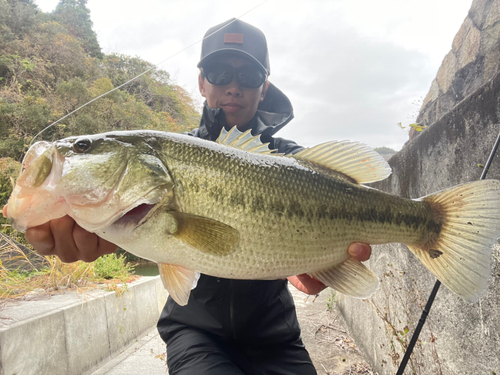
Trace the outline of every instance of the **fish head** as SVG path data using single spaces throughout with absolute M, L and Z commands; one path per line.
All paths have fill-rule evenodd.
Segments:
M 88 136 L 72 137 L 51 143 L 39 142 L 33 145 L 26 154 L 21 172 L 7 206 L 7 215 L 15 228 L 22 231 L 68 214 L 84 229 L 94 232 L 110 225 L 124 217 L 128 217 L 128 222 L 140 221 L 160 201 L 168 203 L 173 199 L 172 190 L 173 183 L 167 169 L 158 156 L 155 147 L 154 137 L 149 138 L 138 136 L 131 132 L 115 132 Z

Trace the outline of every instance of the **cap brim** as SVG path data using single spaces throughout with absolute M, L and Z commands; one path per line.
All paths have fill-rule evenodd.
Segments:
M 248 59 L 256 64 L 258 68 L 262 69 L 263 72 L 267 75 L 271 74 L 259 61 L 250 54 L 244 51 L 238 49 L 230 48 L 225 49 L 217 50 L 207 55 L 202 59 L 201 59 L 197 65 L 198 68 L 202 68 L 205 65 L 212 63 L 216 59 L 225 56 L 235 56 L 242 57 Z

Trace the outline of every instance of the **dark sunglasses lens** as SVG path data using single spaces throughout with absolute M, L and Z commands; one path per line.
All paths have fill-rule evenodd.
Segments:
M 261 71 L 249 68 L 249 69 L 242 68 L 237 71 L 237 80 L 240 85 L 244 87 L 251 88 L 257 88 L 261 86 L 265 80 L 265 75 Z
M 246 67 L 234 69 L 232 66 L 216 65 L 204 68 L 205 75 L 209 83 L 216 85 L 226 85 L 231 82 L 235 73 L 236 73 L 236 79 L 241 86 L 248 88 L 258 88 L 265 82 L 265 74 L 261 71 L 250 67 L 246 68 Z
M 209 67 L 205 69 L 206 78 L 211 84 L 218 85 L 226 85 L 231 82 L 233 78 L 234 71 L 231 67 L 221 66 L 216 67 Z

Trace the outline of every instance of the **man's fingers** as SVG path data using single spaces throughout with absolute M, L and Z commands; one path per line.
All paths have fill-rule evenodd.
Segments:
M 76 223 L 70 216 L 65 216 L 58 219 L 51 220 L 50 225 L 51 231 L 55 242 L 53 255 L 57 255 L 64 263 L 71 263 L 80 259 L 78 250 L 73 239 L 73 230 Z
M 306 274 L 299 275 L 288 277 L 288 279 L 292 285 L 296 287 L 299 290 L 307 294 L 312 295 L 318 294 L 321 291 L 327 287 L 325 285 L 315 278 L 310 276 Z
M 96 235 L 92 233 L 88 232 L 75 223 L 72 229 L 72 237 L 74 241 L 75 245 L 75 250 L 78 254 L 78 258 L 86 262 L 91 262 L 97 259 L 100 256 L 97 252 L 98 239 Z
M 113 253 L 117 248 L 117 246 L 103 239 L 98 237 L 96 234 L 88 232 L 82 228 L 77 224 L 75 224 L 73 230 L 73 236 L 77 251 L 79 252 L 79 259 L 80 259 L 86 262 L 91 262 L 97 259 L 101 255 Z
M 28 229 L 25 234 L 25 237 L 28 242 L 33 245 L 33 246 L 38 253 L 42 255 L 53 255 L 54 248 L 55 244 L 50 227 L 50 223 L 46 223 L 39 226 Z
M 95 260 L 100 256 L 112 253 L 117 249 L 116 245 L 98 237 L 96 234 L 89 232 L 82 228 L 69 216 L 65 216 L 58 219 L 54 219 L 49 222 L 39 226 L 26 230 L 26 238 L 41 255 L 57 255 L 64 263 L 69 263 L 81 260 L 87 262 L 91 262 Z
M 118 249 L 118 246 L 115 244 L 103 239 L 99 237 L 98 238 L 98 248 L 101 255 L 104 254 L 110 254 L 114 252 Z
M 369 259 L 371 255 L 371 246 L 367 244 L 358 242 L 353 242 L 355 243 L 350 244 L 348 248 L 348 251 L 351 256 L 359 261 L 365 261 Z

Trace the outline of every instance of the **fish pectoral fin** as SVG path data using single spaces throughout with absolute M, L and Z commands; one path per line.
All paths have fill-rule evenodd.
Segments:
M 230 254 L 235 251 L 239 242 L 239 231 L 230 226 L 219 221 L 204 217 L 180 212 L 172 211 L 172 215 L 178 224 L 175 232 L 171 234 L 178 239 L 203 252 L 208 254 L 222 256 Z
M 158 265 L 161 278 L 163 284 L 166 289 L 175 302 L 182 306 L 187 305 L 191 290 L 195 288 L 200 277 L 200 273 L 181 266 L 172 265 L 165 263 L 159 263 Z
M 385 179 L 391 174 L 391 169 L 389 165 L 380 154 L 369 147 L 361 143 L 349 141 L 332 141 L 302 150 L 290 157 L 318 165 L 336 172 L 340 172 L 354 180 L 359 184 L 364 183 L 368 183 Z
M 376 275 L 360 262 L 352 258 L 348 258 L 346 261 L 332 268 L 315 272 L 310 274 L 326 285 L 346 295 L 358 298 L 369 298 L 378 288 L 379 284 L 379 280 Z

